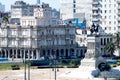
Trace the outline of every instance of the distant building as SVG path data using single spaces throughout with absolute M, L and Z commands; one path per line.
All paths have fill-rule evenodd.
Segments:
M 40 4 L 40 0 L 37 0 L 37 4 Z
M 120 18 L 119 20 L 120 14 L 120 7 L 119 9 L 120 4 L 120 0 L 60 0 L 60 13 L 61 19 L 65 20 L 67 19 L 76 18 L 76 16 L 79 20 L 80 21 L 84 19 L 82 18 L 85 18 L 87 23 L 88 23 L 88 26 L 90 26 L 94 23 L 95 25 L 99 24 L 99 25 L 104 31 L 102 32 L 106 33 L 110 33 L 113 34 L 119 31 L 120 31 Z
M 5 5 L 4 5 L 0 3 L 0 12 L 4 12 L 5 10 Z
M 85 19 L 87 20 L 87 23 L 91 24 L 92 16 L 91 17 L 92 11 L 92 4 L 91 6 L 92 1 L 90 0 L 60 0 L 60 15 L 62 20 L 73 19 L 74 18 L 78 18 L 80 23 L 81 22 Z
M 11 6 L 11 11 L 12 9 L 11 14 L 11 22 L 12 24 L 27 25 L 34 25 L 32 26 L 36 25 L 39 26 L 37 25 L 41 26 L 39 25 L 44 26 L 53 25 L 57 25 L 60 18 L 59 15 L 61 14 L 57 11 L 53 10 L 52 9 L 49 5 L 50 4 L 43 3 L 36 5 L 31 5 L 24 3 L 26 2 L 20 1 L 16 1 L 14 5 Z
M 39 6 L 37 5 L 31 5 L 24 3 L 26 2 L 21 1 L 17 1 L 12 5 L 11 6 L 11 23 L 16 24 L 20 24 L 20 18 L 24 16 L 33 16 L 34 14 L 34 8 L 37 8 Z

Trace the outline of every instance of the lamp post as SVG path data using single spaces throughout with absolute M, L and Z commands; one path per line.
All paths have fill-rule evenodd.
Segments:
M 56 68 L 56 53 L 55 55 L 56 51 L 54 49 L 54 71 L 55 75 L 54 73 L 55 79 L 56 80 L 57 80 Z
M 26 78 L 26 60 L 25 49 L 24 50 L 24 80 L 28 80 Z
M 28 53 L 28 80 L 30 80 L 30 50 Z

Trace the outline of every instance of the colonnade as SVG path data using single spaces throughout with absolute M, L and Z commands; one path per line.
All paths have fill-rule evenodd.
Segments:
M 30 56 L 30 59 L 41 59 L 42 57 L 46 57 L 50 58 L 50 57 L 55 55 L 57 57 L 64 57 L 75 56 L 79 57 L 80 56 L 84 56 L 86 52 L 86 48 L 76 49 L 73 48 L 69 49 L 13 49 L 15 48 L 11 49 L 3 49 L 5 48 L 1 49 L 0 53 L 0 57 L 5 58 L 11 59 L 9 58 L 16 59 L 24 59 L 24 58 L 28 59 Z

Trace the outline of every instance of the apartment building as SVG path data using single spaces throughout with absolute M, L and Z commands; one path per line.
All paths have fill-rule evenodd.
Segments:
M 62 20 L 73 19 L 74 18 L 78 18 L 79 20 L 79 22 L 83 22 L 84 19 L 86 19 L 87 23 L 91 24 L 92 16 L 91 17 L 92 11 L 92 4 L 91 6 L 92 1 L 90 0 L 60 0 L 60 16 Z
M 34 8 L 38 7 L 38 5 L 32 5 L 28 4 L 23 1 L 17 1 L 12 5 L 11 6 L 11 23 L 16 24 L 20 24 L 20 18 L 24 16 L 33 16 L 34 14 Z
M 53 9 L 49 6 L 50 5 L 43 2 L 41 3 L 40 4 L 39 0 L 38 1 L 39 3 L 35 5 L 28 4 L 22 1 L 17 1 L 12 5 L 11 6 L 11 22 L 12 24 L 27 25 L 39 25 L 44 26 L 53 25 L 57 25 L 60 18 L 59 17 L 59 12 L 54 10 L 51 10 Z
M 61 4 L 60 9 L 60 13 L 61 17 L 63 20 L 71 18 L 76 18 L 76 17 L 80 19 L 81 19 L 85 18 L 87 22 L 88 25 L 92 25 L 94 23 L 95 25 L 99 24 L 99 26 L 103 29 L 105 33 L 109 33 L 113 34 L 119 31 L 120 31 L 119 22 L 120 24 L 119 17 L 119 12 L 120 8 L 119 10 L 120 1 L 118 0 L 84 0 L 86 1 L 82 0 L 69 0 L 63 1 L 65 0 L 60 0 Z M 85 15 L 81 15 L 75 16 L 77 14 L 81 14 L 80 13 Z

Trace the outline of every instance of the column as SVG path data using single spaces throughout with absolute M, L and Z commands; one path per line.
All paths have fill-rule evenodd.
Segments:
M 75 52 L 77 52 L 75 48 L 74 51 L 74 55 L 77 56 L 77 53 Z
M 39 59 L 39 50 L 36 49 L 36 59 Z
M 12 62 L 14 59 L 14 49 L 12 49 Z
M 10 50 L 8 48 L 8 58 L 10 58 Z
M 20 48 L 20 55 L 21 59 L 23 59 L 22 50 Z
M 24 57 L 23 55 L 25 61 L 26 58 L 25 50 L 25 48 L 24 51 Z
M 30 50 L 28 48 L 28 59 L 30 59 Z
M 17 48 L 16 50 L 16 56 L 15 54 L 16 58 L 18 58 Z
M 34 59 L 33 49 L 32 52 L 32 59 Z
M 7 52 L 5 48 L 4 50 L 5 54 L 5 58 L 7 58 Z

